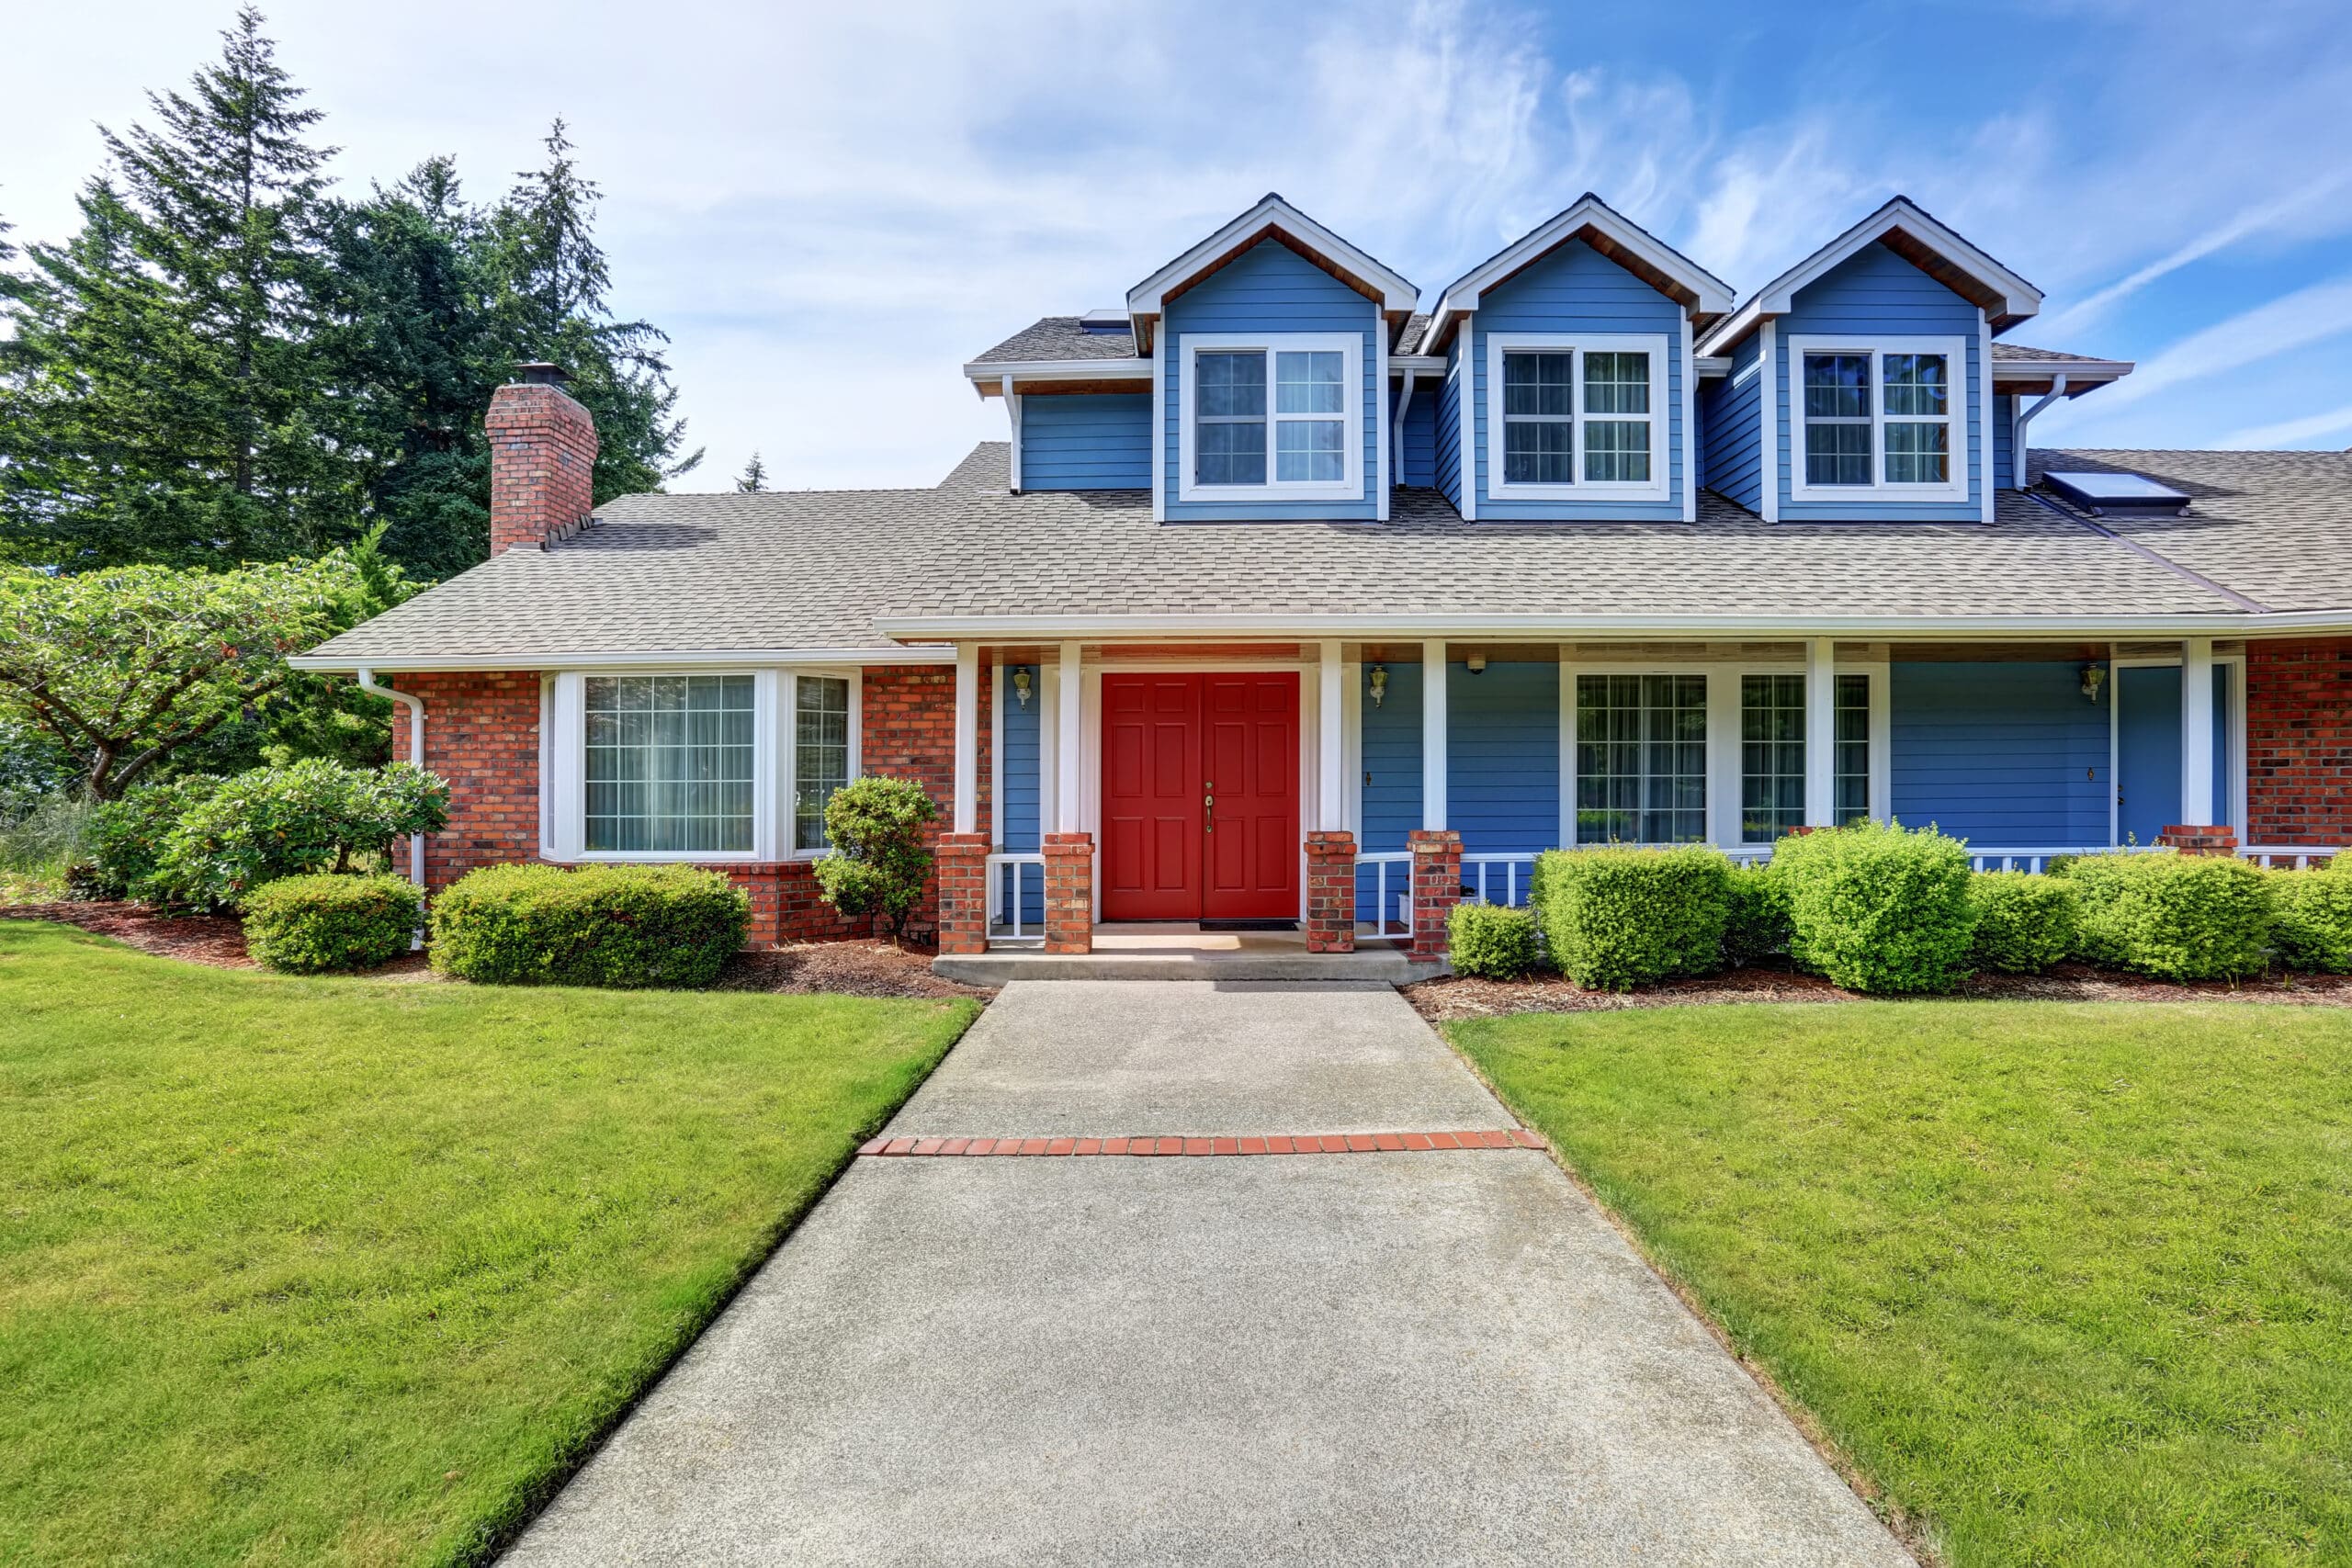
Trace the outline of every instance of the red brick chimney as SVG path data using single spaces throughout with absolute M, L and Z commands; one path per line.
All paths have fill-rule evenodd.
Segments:
M 492 449 L 491 550 L 492 557 L 519 545 L 538 546 L 563 537 L 584 523 L 593 507 L 592 475 L 599 443 L 591 413 L 561 389 L 567 374 L 552 364 L 527 363 L 517 366 L 517 379 L 495 389 L 486 421 Z

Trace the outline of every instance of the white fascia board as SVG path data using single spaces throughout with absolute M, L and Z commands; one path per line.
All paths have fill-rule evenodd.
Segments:
M 2230 612 L 2135 615 L 1501 615 L 1199 614 L 1073 616 L 1057 615 L 881 618 L 876 626 L 883 635 L 911 638 L 1154 640 L 1174 634 L 1292 640 L 1331 638 L 1545 640 L 1633 637 L 1662 639 L 1757 637 L 1930 637 L 1940 640 L 2279 636 L 2352 631 L 2352 608 L 2262 614 Z
M 704 649 L 622 652 L 553 652 L 537 654 L 434 656 L 382 654 L 322 656 L 315 654 L 293 656 L 287 662 L 294 668 L 319 672 L 355 672 L 362 667 L 386 672 L 499 671 L 695 666 L 856 666 L 954 662 L 955 649 L 944 647 L 905 646 L 859 649 Z
M 1695 356 L 1693 361 L 1696 376 L 1702 379 L 1718 379 L 1727 377 L 1731 372 L 1733 361 L 1730 355 L 1702 356 Z
M 1731 310 L 1736 302 L 1731 287 L 1636 227 L 1597 198 L 1587 196 L 1446 288 L 1433 311 L 1425 341 L 1433 341 L 1451 314 L 1478 309 L 1482 291 L 1589 227 L 1690 290 L 1698 299 L 1691 310 L 1701 315 L 1720 315 Z
M 1393 377 L 1404 372 L 1411 372 L 1417 376 L 1432 375 L 1442 377 L 1448 367 L 1448 359 L 1442 355 L 1390 355 L 1386 361 L 1389 374 Z
M 1411 282 L 1272 194 L 1269 196 L 1130 289 L 1125 301 L 1131 317 L 1156 317 L 1163 309 L 1167 293 L 1194 277 L 1268 226 L 1278 229 L 1344 267 L 1357 278 L 1379 290 L 1384 311 L 1411 312 L 1419 294 Z
M 1148 380 L 1152 373 L 1149 359 L 1113 359 L 1021 362 L 975 362 L 962 367 L 965 376 L 978 385 L 982 397 L 999 391 L 1003 380 L 1065 379 L 1127 379 Z
M 2008 360 L 1995 358 L 1991 366 L 1996 385 L 2005 382 L 2043 382 L 2063 375 L 2070 384 L 2087 389 L 2086 383 L 2105 384 L 2130 375 L 2136 367 L 2136 362 L 2086 360 L 2047 361 Z

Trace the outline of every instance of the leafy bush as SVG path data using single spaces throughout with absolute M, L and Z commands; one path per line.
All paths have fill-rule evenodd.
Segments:
M 373 968 L 407 951 L 423 912 L 422 891 L 405 878 L 390 874 L 348 875 L 324 874 L 285 877 L 262 886 L 246 897 L 243 925 L 249 952 L 257 962 L 274 970 L 300 973 Z
M 1734 863 L 1728 870 L 1726 885 L 1728 915 L 1724 936 L 1724 961 L 1736 968 L 1787 950 L 1793 936 L 1787 887 L 1770 863 Z
M 162 901 L 167 896 L 157 881 L 168 838 L 187 812 L 212 796 L 223 781 L 209 774 L 192 774 L 142 785 L 95 809 L 85 832 L 85 847 L 90 857 L 91 871 L 85 886 L 98 896 Z
M 2352 971 L 2352 875 L 2335 868 L 2346 867 L 2352 857 L 2337 856 L 2325 870 L 2278 870 L 2270 874 L 2274 908 L 2272 941 L 2280 965 L 2296 970 L 2335 973 Z
M 541 864 L 513 864 L 476 869 L 438 895 L 432 909 L 431 959 L 435 969 L 461 978 L 484 983 L 683 987 L 707 985 L 743 942 L 751 913 L 747 896 L 718 873 L 684 865 L 594 865 L 571 869 Z
M 281 878 L 311 872 L 347 872 L 356 852 L 382 851 L 408 834 L 438 830 L 447 821 L 448 789 L 440 779 L 408 763 L 395 763 L 380 769 L 353 768 L 330 759 L 312 758 L 280 768 L 257 769 L 220 781 L 206 796 L 189 805 L 166 836 L 152 883 L 173 901 L 234 908 L 248 890 Z
M 2076 889 L 2082 907 L 2080 951 L 2087 958 L 2166 979 L 2234 978 L 2258 973 L 2266 964 L 2274 898 L 2267 873 L 2231 856 L 2188 856 L 2162 849 L 2145 853 L 2085 855 L 2065 865 L 2063 874 Z
M 30 874 L 53 880 L 62 875 L 65 867 L 78 859 L 94 807 L 77 788 L 66 787 L 46 793 L 24 794 L 0 789 L 0 871 Z
M 935 806 L 916 782 L 905 779 L 865 775 L 835 792 L 826 803 L 824 816 L 831 852 L 815 862 L 814 872 L 820 896 L 845 915 L 878 915 L 888 919 L 894 936 L 902 936 L 909 917 L 931 872 L 933 858 L 924 842 L 923 830 L 937 816 Z
M 1897 824 L 1866 821 L 1782 839 L 1775 848 L 1775 874 L 1788 892 L 1792 930 L 1792 953 L 1799 964 L 1849 989 L 1880 993 L 1939 992 L 1951 989 L 1967 976 L 1977 916 L 1970 897 L 1972 874 L 1964 845 L 1932 829 L 1909 830 Z
M 1448 919 L 1450 962 L 1456 974 L 1505 980 L 1521 977 L 1541 966 L 1536 922 L 1531 909 L 1464 902 L 1453 905 Z
M 2018 872 L 1977 873 L 1971 886 L 1977 917 L 1973 962 L 1979 967 L 2017 974 L 2041 974 L 2077 951 L 2080 905 L 2075 886 L 2063 877 Z
M 1587 989 L 1622 989 L 1671 976 L 1707 972 L 1719 964 L 1729 910 L 1728 860 L 1713 849 L 1693 846 L 1671 849 L 1611 848 L 1550 852 L 1539 857 L 1533 886 L 1534 910 L 1555 965 Z

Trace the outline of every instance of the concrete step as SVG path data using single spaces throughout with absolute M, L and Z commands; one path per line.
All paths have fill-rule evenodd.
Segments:
M 1366 949 L 1349 953 L 1309 953 L 1303 947 L 1201 949 L 1171 946 L 1105 948 L 1085 954 L 1055 954 L 1034 949 L 999 949 L 978 955 L 941 955 L 931 965 L 936 974 L 968 984 L 1000 986 L 1017 980 L 1153 980 L 1352 981 L 1399 985 L 1451 975 L 1450 965 L 1442 961 L 1415 963 L 1395 948 Z

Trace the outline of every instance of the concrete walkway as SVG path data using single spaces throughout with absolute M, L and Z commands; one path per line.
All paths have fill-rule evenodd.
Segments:
M 1906 1565 L 1912 1560 L 1542 1152 L 1516 1150 L 1226 1157 L 862 1158 L 509 1555 L 514 1564 L 942 1562 L 1367 1562 L 1443 1558 L 1495 1563 Z M 1515 1124 L 1394 992 L 1384 987 L 1078 983 L 1010 987 L 889 1127 L 899 1135 L 1279 1134 L 1510 1127 Z

